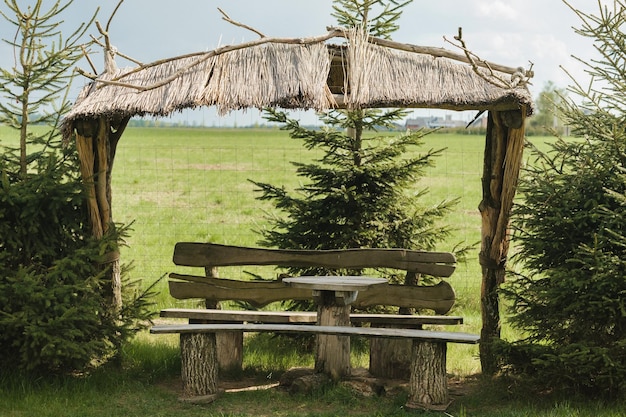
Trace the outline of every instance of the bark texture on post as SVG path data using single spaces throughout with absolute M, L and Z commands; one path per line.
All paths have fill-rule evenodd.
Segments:
M 412 409 L 441 410 L 446 410 L 450 402 L 449 398 L 446 371 L 446 355 L 447 347 L 446 343 L 439 343 L 414 340 L 411 368 L 410 386 L 410 392 L 406 407 Z
M 479 208 L 482 217 L 481 248 L 479 256 L 482 271 L 481 302 L 482 323 L 480 353 L 482 372 L 490 376 L 497 371 L 497 359 L 493 351 L 492 340 L 500 338 L 500 320 L 498 288 L 504 281 L 510 237 L 508 231 L 510 215 L 516 190 L 523 153 L 524 137 L 524 123 L 526 110 L 523 106 L 520 110 L 501 112 L 493 111 L 489 113 L 487 130 L 482 183 L 483 195 Z
M 350 375 L 350 336 L 317 335 L 317 343 L 315 367 L 316 371 L 326 373 L 334 380 L 338 380 L 346 376 Z M 322 296 L 318 301 L 318 307 L 319 325 L 326 326 L 350 326 L 350 305 L 337 305 L 334 298 Z M 328 292 L 322 292 L 323 295 Z
M 217 395 L 218 389 L 217 383 L 218 371 L 215 333 L 182 333 L 180 336 L 181 354 L 181 373 L 183 385 L 183 395 L 186 397 L 204 397 Z

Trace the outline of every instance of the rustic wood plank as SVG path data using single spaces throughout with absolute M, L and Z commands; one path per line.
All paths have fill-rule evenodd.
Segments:
M 330 250 L 292 250 L 253 248 L 194 242 L 178 242 L 175 247 L 173 261 L 176 265 L 201 267 L 210 266 L 274 265 L 279 266 L 297 266 L 301 267 L 314 266 L 332 269 L 343 268 L 357 269 L 362 268 L 385 267 L 413 271 L 420 273 L 441 277 L 448 277 L 454 272 L 456 260 L 452 253 L 408 250 L 404 249 L 377 249 L 373 248 Z
M 275 301 L 294 300 L 311 300 L 313 296 L 311 290 L 286 286 L 280 281 L 245 281 L 187 275 L 171 273 L 170 278 L 187 281 L 169 281 L 170 294 L 177 299 L 201 298 L 212 299 L 219 301 L 236 300 L 246 301 L 256 307 L 261 307 Z M 438 314 L 445 314 L 451 309 L 455 301 L 455 293 L 449 283 L 443 281 L 433 286 L 409 286 L 389 284 L 378 286 L 376 291 L 362 291 L 352 305 L 359 308 L 375 305 L 391 305 L 433 310 Z
M 434 325 L 458 325 L 463 324 L 463 317 L 457 316 L 447 316 L 411 315 L 389 314 L 368 314 L 352 313 L 350 317 L 352 323 L 390 324 L 403 325 L 403 326 Z
M 234 322 L 238 323 L 245 322 L 272 323 L 308 323 L 315 324 L 317 319 L 317 312 L 279 311 L 220 310 L 211 309 L 177 308 L 167 308 L 160 311 L 160 316 L 166 318 L 176 318 L 202 320 L 218 322 Z M 413 315 L 358 313 L 351 313 L 350 317 L 351 323 L 394 324 L 406 326 L 433 325 L 458 325 L 463 323 L 463 318 L 459 316 L 445 316 Z
M 331 326 L 316 326 L 296 324 L 187 324 L 155 325 L 150 330 L 151 334 L 192 333 L 212 333 L 228 331 L 259 332 L 294 333 L 327 334 L 336 335 L 415 339 L 434 342 L 446 342 L 470 344 L 479 344 L 480 335 L 458 332 L 448 332 L 412 329 L 379 328 L 365 327 Z
M 189 282 L 169 281 L 169 288 L 171 296 L 177 299 L 185 299 L 194 298 L 213 299 L 219 301 L 234 300 L 245 301 L 258 308 L 266 305 L 272 302 L 288 300 L 312 300 L 312 291 L 304 289 L 288 287 L 279 281 L 244 281 L 221 279 L 210 279 L 199 277 L 203 280 L 196 282 Z M 180 279 L 181 275 L 172 273 L 169 277 Z

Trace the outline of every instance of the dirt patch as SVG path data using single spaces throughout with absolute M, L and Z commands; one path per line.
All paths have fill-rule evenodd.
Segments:
M 351 377 L 344 380 L 339 384 L 350 389 L 356 397 L 382 397 L 391 398 L 403 395 L 407 395 L 409 387 L 409 380 L 384 379 L 373 377 L 364 369 L 355 369 Z M 219 390 L 225 394 L 252 391 L 270 391 L 289 395 L 289 386 L 276 382 L 270 382 L 261 375 L 254 375 L 235 378 L 225 378 L 219 381 Z M 451 377 L 448 381 L 448 387 L 452 403 L 459 401 L 464 397 L 474 394 L 479 386 L 479 379 L 470 377 L 465 378 Z M 158 386 L 166 391 L 174 394 L 178 397 L 182 397 L 182 383 L 178 377 L 169 380 L 159 382 Z M 313 369 L 308 372 L 304 372 L 303 375 L 313 373 Z M 303 372 L 299 368 L 296 373 Z

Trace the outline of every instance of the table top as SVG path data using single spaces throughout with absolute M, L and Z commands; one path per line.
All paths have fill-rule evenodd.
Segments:
M 386 284 L 387 280 L 383 278 L 378 278 L 362 276 L 301 276 L 297 277 L 284 278 L 282 282 L 290 286 L 315 290 L 330 291 L 363 291 L 373 286 Z

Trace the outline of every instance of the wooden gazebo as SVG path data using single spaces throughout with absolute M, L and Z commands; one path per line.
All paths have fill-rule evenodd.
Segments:
M 482 235 L 479 259 L 482 269 L 481 301 L 483 322 L 481 352 L 482 371 L 489 373 L 495 369 L 487 340 L 499 336 L 500 328 L 497 287 L 503 281 L 509 242 L 507 230 L 523 149 L 525 119 L 532 113 L 532 99 L 526 85 L 533 72 L 518 68 L 510 68 L 481 60 L 466 49 L 459 33 L 460 53 L 440 48 L 423 47 L 370 37 L 358 29 L 329 28 L 323 36 L 300 39 L 276 39 L 262 36 L 254 41 L 168 59 L 119 70 L 115 64 L 114 53 L 105 32 L 105 69 L 100 75 L 86 74 L 93 80 L 82 92 L 62 125 L 66 140 L 75 138 L 81 162 L 81 171 L 89 190 L 89 209 L 94 236 L 102 236 L 111 223 L 111 174 L 117 144 L 130 117 L 144 115 L 165 116 L 181 109 L 215 105 L 222 114 L 237 109 L 273 106 L 288 109 L 314 109 L 320 111 L 336 108 L 429 108 L 486 111 L 488 116 L 482 185 L 483 195 L 479 208 L 482 218 Z M 119 270 L 119 258 L 113 253 L 110 258 L 114 271 Z M 119 276 L 113 278 L 113 288 L 120 288 Z M 332 39 L 340 39 L 339 45 L 331 44 Z

